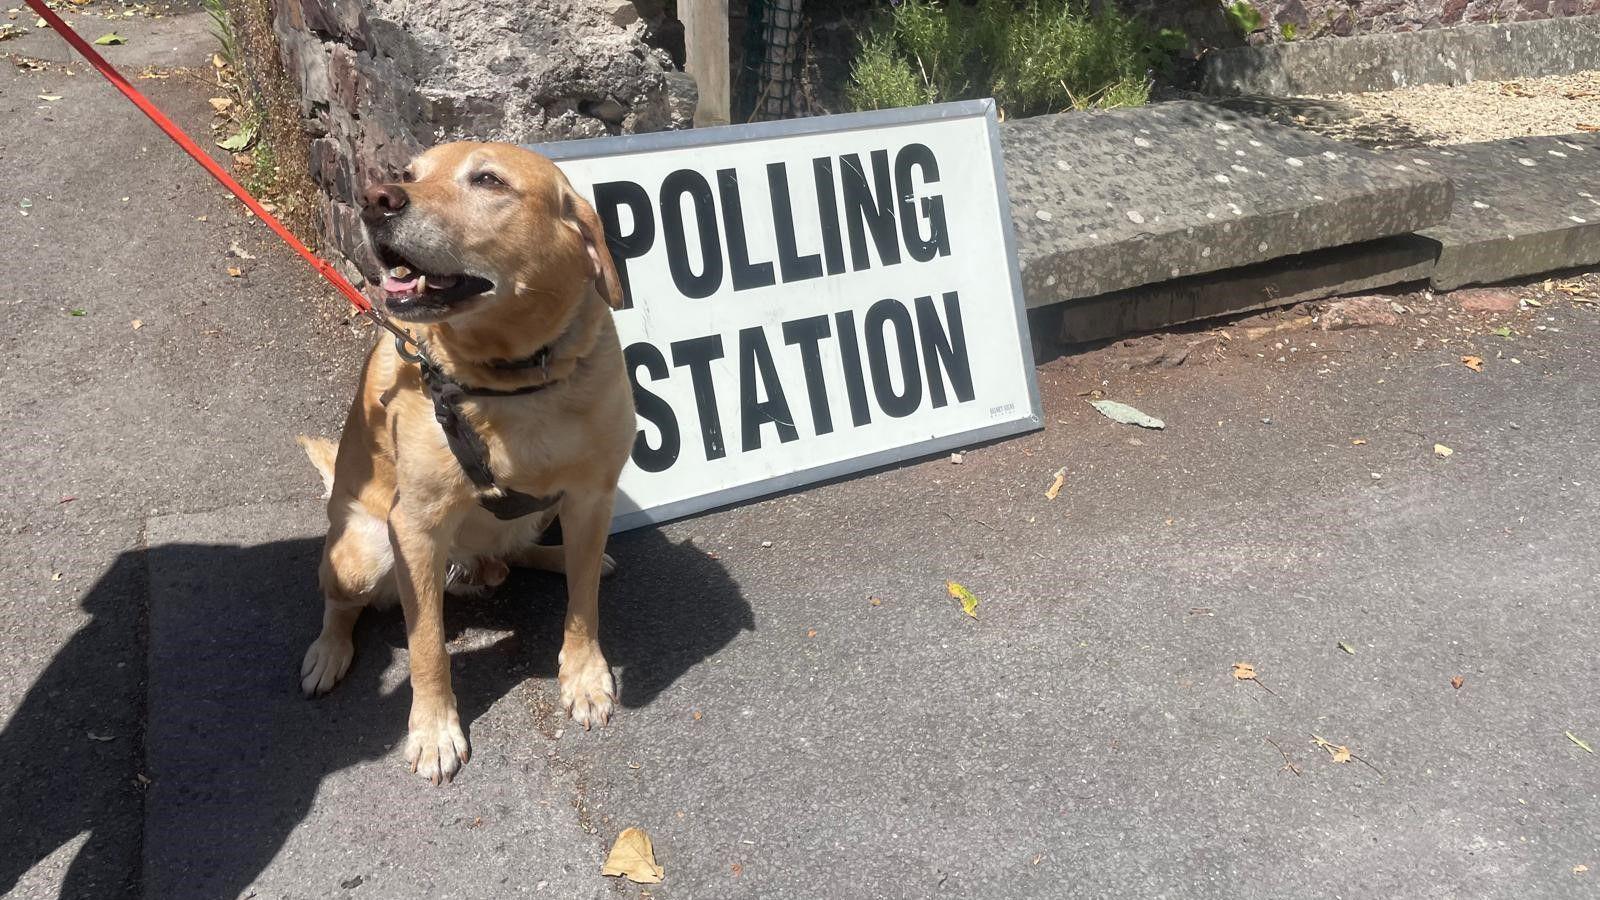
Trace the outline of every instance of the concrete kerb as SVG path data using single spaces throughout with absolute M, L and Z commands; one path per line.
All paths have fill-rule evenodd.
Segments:
M 1600 135 L 1581 134 L 1374 153 L 1202 104 L 1173 103 L 1108 113 L 1055 115 L 1008 123 L 1002 129 L 1020 261 L 1037 354 L 1048 354 L 1056 343 L 1083 343 L 1274 306 L 1425 281 L 1442 290 L 1600 264 L 1600 184 L 1591 183 L 1600 166 Z
M 1438 262 L 1430 278 L 1435 289 L 1447 290 L 1469 284 L 1489 283 L 1600 263 L 1600 134 L 1578 134 L 1561 136 L 1521 138 L 1462 145 L 1390 152 L 1386 158 L 1425 166 L 1450 177 L 1457 187 L 1453 213 L 1447 222 L 1417 232 L 1438 245 Z
M 1030 308 L 1069 302 L 1326 249 L 1410 233 L 1446 221 L 1453 198 L 1449 180 L 1420 166 L 1406 165 L 1317 135 L 1199 103 L 1179 102 L 1111 112 L 1058 114 L 1008 123 L 1001 130 L 1024 290 Z

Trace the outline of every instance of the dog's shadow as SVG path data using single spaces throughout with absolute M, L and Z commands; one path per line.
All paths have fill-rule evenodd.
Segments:
M 146 758 L 138 770 L 153 779 L 144 798 L 144 835 L 115 797 L 74 797 L 104 780 L 105 760 L 76 753 L 41 778 L 18 777 L 0 797 L 0 820 L 23 827 L 28 839 L 9 841 L 0 851 L 0 894 L 47 855 L 86 831 L 91 835 L 68 869 L 61 896 L 111 896 L 142 854 L 145 896 L 239 896 L 268 865 L 311 808 L 326 776 L 383 757 L 404 737 L 411 693 L 392 666 L 406 636 L 399 609 L 365 613 L 356 632 L 357 659 L 345 681 L 316 703 L 299 697 L 296 677 L 302 652 L 318 630 L 321 601 L 314 581 L 321 540 L 304 539 L 251 546 L 172 544 L 123 554 L 84 599 L 85 612 L 102 620 L 131 601 L 128 582 L 147 572 L 151 595 Z M 647 705 L 681 675 L 754 625 L 753 611 L 723 567 L 691 543 L 674 544 L 655 528 L 613 537 L 609 549 L 621 565 L 601 586 L 602 647 L 618 676 L 623 709 Z M 565 604 L 565 582 L 557 575 L 518 572 L 489 599 L 455 599 L 447 603 L 447 630 L 456 637 L 475 629 L 509 632 L 481 646 L 451 647 L 458 707 L 467 728 L 495 702 L 528 678 L 553 678 Z M 61 742 L 84 745 L 79 721 L 106 699 L 92 674 L 128 654 L 128 633 L 90 621 L 55 655 L 0 734 L 0 759 L 41 765 L 62 761 Z M 414 776 L 395 770 L 395 791 L 433 790 Z M 119 791 L 137 791 L 132 773 L 121 773 Z

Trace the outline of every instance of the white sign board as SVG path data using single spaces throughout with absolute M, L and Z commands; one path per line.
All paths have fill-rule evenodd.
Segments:
M 992 101 L 976 102 L 544 145 L 532 148 L 555 160 L 599 213 L 630 303 L 614 315 L 635 390 L 640 426 L 632 458 L 622 475 L 613 528 L 618 531 L 890 463 L 1041 427 L 1041 422 Z

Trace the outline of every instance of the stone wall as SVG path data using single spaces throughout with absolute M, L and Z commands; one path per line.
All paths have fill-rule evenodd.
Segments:
M 1263 13 L 1266 36 L 1281 40 L 1281 25 L 1293 24 L 1297 38 L 1331 35 L 1401 32 L 1461 24 L 1496 23 L 1600 13 L 1600 0 L 1259 0 L 1256 5 Z
M 1251 43 L 1284 41 L 1282 25 L 1292 24 L 1296 40 L 1328 36 L 1401 32 L 1461 24 L 1498 23 L 1567 16 L 1600 14 L 1600 0 L 1251 0 L 1262 15 L 1263 27 L 1249 39 Z M 1118 5 L 1163 26 L 1181 28 L 1200 46 L 1235 46 L 1242 41 L 1222 12 L 1223 0 L 1114 0 Z
M 696 95 L 693 80 L 682 73 L 669 50 L 672 24 L 651 0 L 525 0 L 275 0 L 274 23 L 286 69 L 299 85 L 302 118 L 310 145 L 311 176 L 322 193 L 321 229 L 325 242 L 362 266 L 368 265 L 357 219 L 359 193 L 365 185 L 393 177 L 410 157 L 426 146 L 460 138 L 523 143 L 681 128 L 691 124 Z

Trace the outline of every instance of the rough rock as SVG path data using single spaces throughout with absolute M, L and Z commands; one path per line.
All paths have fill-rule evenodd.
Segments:
M 528 143 L 688 127 L 696 97 L 694 82 L 677 70 L 669 54 L 649 42 L 663 9 L 610 0 L 540 0 L 516 5 L 482 0 L 285 0 L 277 4 L 274 24 L 286 66 L 299 83 L 305 127 L 312 138 L 312 176 L 324 192 L 323 233 L 331 244 L 359 263 L 367 263 L 352 201 L 364 185 L 394 175 L 418 150 L 442 141 L 470 139 Z
M 1358 327 L 1389 326 L 1399 325 L 1399 317 L 1393 309 L 1389 300 L 1381 297 L 1354 297 L 1336 300 L 1327 304 L 1318 316 L 1319 327 L 1324 331 L 1341 330 Z
M 1449 297 L 1460 305 L 1462 310 L 1475 313 L 1492 313 L 1516 311 L 1520 305 L 1520 298 L 1516 292 L 1503 288 L 1476 288 L 1452 292 Z

